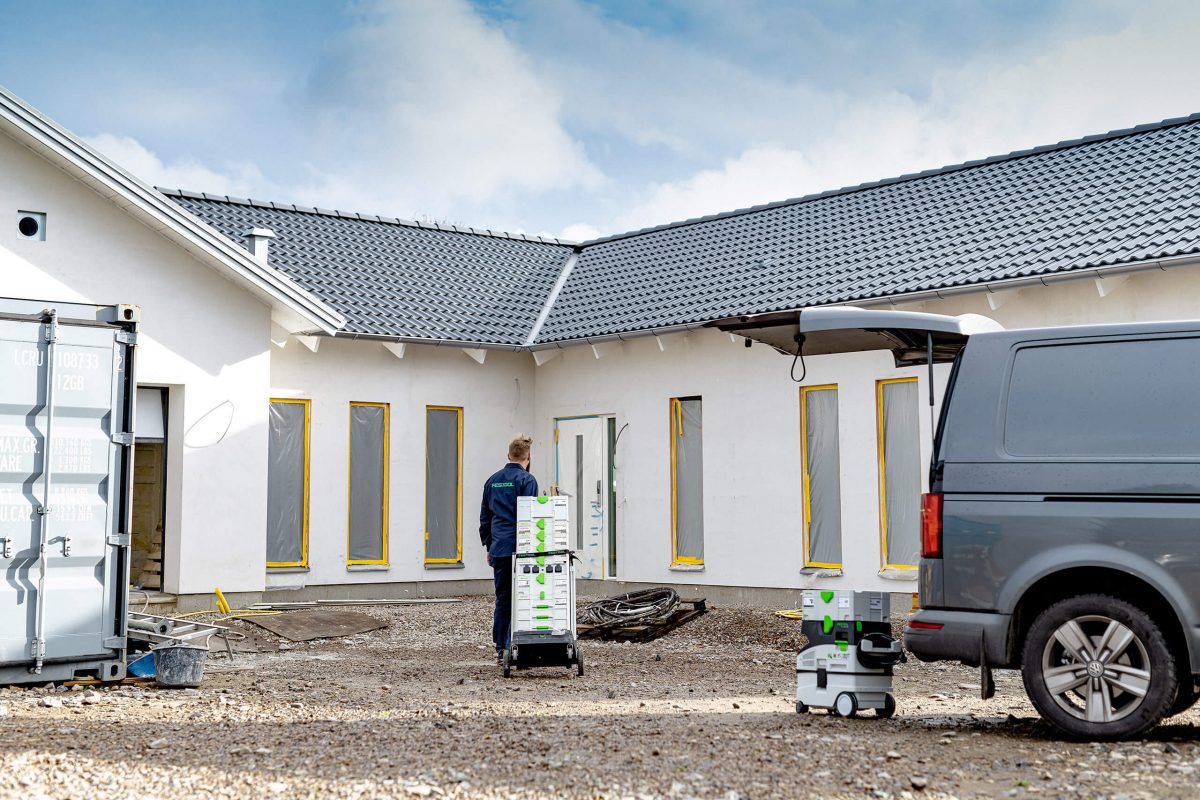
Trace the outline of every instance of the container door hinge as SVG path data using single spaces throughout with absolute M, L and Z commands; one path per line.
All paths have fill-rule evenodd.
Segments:
M 7 559 L 11 559 L 13 555 L 12 538 L 5 538 L 2 545 L 0 545 L 0 557 Z
M 68 536 L 63 536 L 62 539 L 62 553 L 64 558 L 70 557 L 71 553 L 71 538 Z
M 129 446 L 134 443 L 134 434 L 131 432 L 125 432 L 121 433 L 113 433 L 111 439 L 114 444 Z
M 103 639 L 102 644 L 104 648 L 118 650 L 125 649 L 127 645 L 127 637 L 115 636 L 113 637 L 107 637 Z
M 131 535 L 127 533 L 108 533 L 106 540 L 107 544 L 116 547 L 126 547 L 131 545 Z
M 137 344 L 137 333 L 133 331 L 118 331 L 115 336 L 116 341 L 120 343 L 133 346 Z
M 30 654 L 33 659 L 41 659 L 45 657 L 45 640 L 40 638 L 35 638 L 31 640 L 30 647 Z

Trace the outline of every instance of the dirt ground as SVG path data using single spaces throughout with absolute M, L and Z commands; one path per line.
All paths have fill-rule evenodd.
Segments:
M 896 674 L 897 716 L 892 720 L 836 718 L 817 711 L 801 717 L 794 712 L 794 655 L 800 624 L 762 611 L 720 608 L 655 642 L 646 644 L 586 643 L 587 675 L 578 679 L 559 669 L 521 672 L 506 681 L 490 656 L 490 607 L 484 598 L 472 598 L 453 605 L 377 607 L 361 610 L 390 623 L 386 629 L 350 638 L 289 645 L 247 624 L 233 623 L 258 640 L 266 652 L 211 659 L 200 690 L 162 690 L 141 686 L 99 690 L 0 689 L 0 798 L 381 798 L 385 797 L 522 798 L 1014 797 L 1149 798 L 1195 797 L 1200 754 L 1194 712 L 1172 719 L 1142 742 L 1094 745 L 1059 741 L 1037 720 L 1015 673 L 999 674 L 996 698 L 978 701 L 977 674 L 965 668 L 907 663 Z

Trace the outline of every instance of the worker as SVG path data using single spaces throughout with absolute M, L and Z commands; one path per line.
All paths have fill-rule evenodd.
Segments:
M 504 650 L 508 649 L 511 623 L 512 560 L 516 545 L 517 497 L 538 495 L 538 483 L 530 471 L 532 438 L 519 433 L 510 443 L 508 450 L 508 463 L 484 482 L 479 529 L 481 541 L 488 553 L 487 559 L 494 572 L 494 582 L 496 597 L 493 626 L 493 636 L 498 662 L 502 660 Z

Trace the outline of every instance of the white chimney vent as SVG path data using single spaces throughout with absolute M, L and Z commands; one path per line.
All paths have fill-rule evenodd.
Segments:
M 251 228 L 243 234 L 248 250 L 257 261 L 264 264 L 268 264 L 268 246 L 271 239 L 276 238 L 276 234 L 272 230 L 264 228 Z

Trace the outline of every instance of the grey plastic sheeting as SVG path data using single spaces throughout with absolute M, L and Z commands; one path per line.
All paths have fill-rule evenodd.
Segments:
M 675 431 L 676 462 L 675 467 L 676 493 L 676 539 L 677 557 L 704 560 L 703 481 L 702 428 L 702 406 L 700 398 L 679 400 L 683 428 Z
M 428 409 L 427 415 L 425 525 L 426 537 L 426 558 L 442 561 L 457 561 L 459 557 L 459 414 L 458 410 Z
M 840 459 L 838 429 L 838 393 L 835 388 L 805 391 L 806 462 L 808 475 L 808 546 L 807 561 L 811 563 L 834 565 L 842 562 L 841 536 Z
M 918 418 L 918 385 L 916 381 L 884 384 L 882 388 L 883 414 L 883 431 L 886 527 L 885 534 L 887 564 L 895 566 L 915 566 L 919 558 L 919 512 L 921 489 Z
M 349 554 L 348 561 L 380 562 L 384 559 L 383 542 L 385 527 L 384 515 L 386 436 L 386 407 L 356 405 L 351 407 L 350 424 Z
M 298 565 L 304 562 L 303 541 L 305 514 L 305 405 L 293 402 L 271 402 L 269 416 L 268 482 L 267 563 L 279 565 Z

